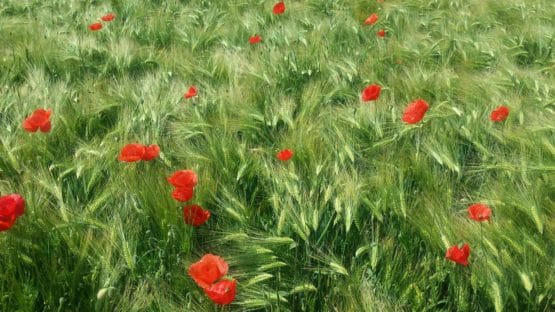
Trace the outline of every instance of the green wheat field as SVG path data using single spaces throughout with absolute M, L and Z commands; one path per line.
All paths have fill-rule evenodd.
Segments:
M 19 193 L 25 201 L 25 212 L 0 233 L 0 311 L 320 311 L 324 312 L 395 311 L 555 311 L 555 0 L 286 0 L 284 13 L 274 13 L 277 0 L 0 0 L 0 197 Z M 236 295 L 230 304 L 215 304 L 188 272 L 189 268 L 207 254 L 219 255 L 230 266 L 222 280 L 236 280 Z M 168 176 L 187 168 L 199 175 L 193 198 L 183 203 L 173 198 Z M 160 155 L 149 161 L 125 162 L 120 159 L 123 147 L 132 143 L 160 146 Z M 50 110 L 51 130 L 30 132 L 22 125 L 38 109 Z M 430 105 L 422 119 L 415 123 L 403 122 L 406 106 L 420 98 Z M 182 207 L 195 204 L 210 212 L 210 218 L 197 227 L 187 223 Z M 449 248 L 467 243 L 471 249 L 466 266 L 446 257 Z M 489 221 L 479 222 L 469 218 L 468 206 L 479 203 L 490 207 Z M 362 91 L 371 84 L 382 86 L 379 98 L 365 102 Z M 501 105 L 509 109 L 507 119 L 492 121 L 492 112 Z M 294 153 L 290 160 L 278 160 L 277 153 L 288 148 Z M 0 221 L 9 220 L 7 204 L 1 204 Z M 193 85 L 198 90 L 195 96 L 184 96 Z M 100 18 L 113 12 L 111 22 Z M 366 21 L 375 12 L 376 22 Z M 261 42 L 249 42 L 257 34 Z

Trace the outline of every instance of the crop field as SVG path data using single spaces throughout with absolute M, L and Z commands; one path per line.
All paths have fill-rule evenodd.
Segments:
M 123 0 L 0 0 L 0 311 L 314 311 L 318 312 L 461 311 L 555 311 L 555 0 Z

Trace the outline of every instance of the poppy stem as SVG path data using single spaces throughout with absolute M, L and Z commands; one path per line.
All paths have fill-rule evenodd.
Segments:
M 418 160 L 420 147 L 421 135 L 420 128 L 416 130 L 415 140 L 416 142 L 416 155 L 415 155 L 417 160 Z
M 481 241 L 482 255 L 485 259 L 485 251 L 484 244 L 483 229 L 483 225 L 481 221 L 480 223 L 480 229 Z M 487 262 L 487 259 L 486 260 Z

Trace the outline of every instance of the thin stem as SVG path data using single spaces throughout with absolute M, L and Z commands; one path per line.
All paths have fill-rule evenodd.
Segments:
M 481 241 L 482 255 L 486 260 L 487 262 L 487 258 L 486 258 L 485 254 L 486 254 L 484 245 L 483 228 L 483 224 L 484 223 L 480 222 L 480 229 Z

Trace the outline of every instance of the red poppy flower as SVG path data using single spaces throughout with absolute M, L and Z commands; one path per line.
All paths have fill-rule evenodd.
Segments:
M 188 90 L 184 95 L 184 98 L 187 99 L 188 99 L 197 95 L 197 90 L 196 86 L 191 86 Z
M 145 151 L 141 159 L 145 161 L 149 161 L 157 157 L 158 157 L 160 150 L 159 146 L 155 144 L 149 146 L 145 146 Z
M 123 147 L 118 158 L 120 161 L 127 162 L 135 162 L 143 159 L 144 156 L 146 151 L 146 147 L 144 145 L 140 144 L 132 143 L 133 144 L 128 144 Z
M 470 252 L 470 248 L 468 244 L 466 243 L 465 242 L 463 246 L 460 250 L 458 246 L 453 246 L 447 250 L 446 254 L 446 258 L 457 263 L 461 265 L 466 266 L 469 264 L 468 259 Z
M 472 205 L 468 207 L 469 218 L 476 221 L 489 221 L 490 219 L 491 214 L 491 210 L 487 205 L 478 203 Z
M 211 254 L 206 254 L 197 262 L 192 264 L 188 269 L 188 273 L 191 277 L 197 284 L 200 288 L 207 288 L 216 281 L 221 278 L 227 273 L 228 269 L 228 264 L 221 257 Z
M 115 19 L 116 16 L 112 13 L 109 13 L 101 17 L 101 20 L 107 22 L 109 22 Z
M 249 43 L 253 45 L 258 43 L 261 42 L 262 39 L 261 36 L 256 35 L 249 37 Z
M 51 110 L 47 109 L 38 109 L 33 112 L 33 114 L 25 119 L 23 123 L 23 128 L 28 132 L 35 132 L 40 129 L 41 132 L 46 132 L 50 131 L 51 127 L 51 123 L 50 118 L 51 114 Z
M 103 25 L 100 23 L 93 23 L 88 26 L 89 30 L 94 31 L 96 31 L 102 29 Z
M 279 1 L 281 2 L 276 3 L 273 8 L 273 14 L 279 15 L 284 13 L 286 8 L 285 5 L 284 1 Z
M 194 188 L 192 187 L 177 187 L 172 193 L 172 197 L 176 200 L 181 202 L 185 202 L 191 200 L 194 195 Z
M 379 17 L 378 16 L 376 13 L 373 13 L 365 20 L 364 24 L 367 25 L 373 25 L 377 22 Z
M 494 122 L 500 122 L 505 121 L 509 114 L 509 108 L 506 106 L 501 105 L 491 112 L 490 119 L 491 120 Z
M 418 99 L 409 104 L 406 108 L 403 115 L 402 119 L 405 123 L 412 124 L 419 123 L 417 122 L 421 121 L 429 107 L 428 103 L 422 99 Z
M 17 218 L 18 217 L 24 214 L 25 206 L 25 202 L 22 196 L 18 194 L 13 194 L 0 197 L 0 231 L 4 231 L 10 229 L 14 224 Z
M 205 223 L 210 217 L 210 213 L 208 210 L 204 210 L 201 206 L 197 205 L 191 205 L 183 207 L 183 214 L 185 223 L 197 227 Z
M 279 160 L 283 161 L 287 161 L 292 158 L 294 154 L 292 150 L 288 149 L 284 149 L 277 153 L 276 156 Z
M 384 29 L 380 29 L 376 34 L 377 34 L 377 36 L 381 37 L 385 37 L 386 33 Z
M 175 172 L 168 178 L 167 179 L 169 183 L 176 187 L 189 187 L 191 188 L 196 186 L 198 182 L 198 178 L 196 174 L 193 170 L 188 169 L 186 170 L 180 170 Z
M 374 84 L 368 86 L 363 90 L 362 95 L 362 100 L 365 102 L 370 101 L 374 101 L 378 99 L 380 95 L 381 90 L 381 86 Z
M 209 287 L 203 289 L 205 293 L 213 302 L 217 304 L 224 305 L 231 303 L 234 299 L 236 295 L 236 281 L 235 279 L 231 281 L 229 280 L 222 280 L 209 286 Z

